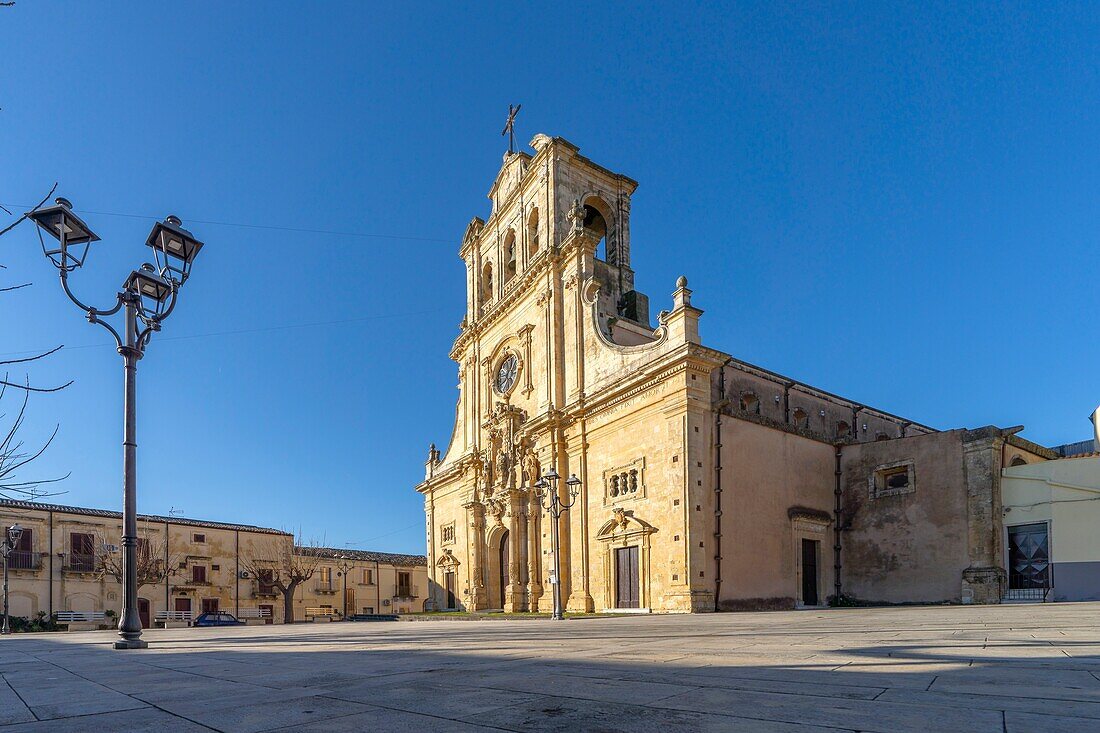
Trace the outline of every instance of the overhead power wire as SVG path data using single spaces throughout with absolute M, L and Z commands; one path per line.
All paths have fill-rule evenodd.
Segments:
M 243 222 L 230 222 L 188 218 L 187 224 L 197 224 L 296 233 L 346 237 L 444 243 L 455 243 L 452 239 L 387 234 L 367 232 L 351 232 L 258 224 Z M 110 216 L 158 221 L 160 217 L 129 213 L 95 211 L 79 209 L 73 209 L 76 213 L 99 216 Z M 32 208 L 27 206 L 12 204 L 0 204 L 15 210 Z
M 448 309 L 439 308 L 424 311 L 378 314 L 353 318 L 318 322 L 276 325 L 272 326 L 173 336 L 155 336 L 157 343 L 171 341 L 188 340 L 212 337 L 226 336 L 304 328 L 346 324 L 390 318 L 438 314 Z M 57 347 L 52 351 L 67 351 L 106 347 L 116 348 L 114 343 L 100 343 Z M 0 354 L 0 357 L 16 356 L 41 353 L 42 350 L 25 350 Z

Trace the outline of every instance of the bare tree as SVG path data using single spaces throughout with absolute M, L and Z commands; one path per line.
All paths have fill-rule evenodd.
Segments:
M 42 484 L 55 483 L 67 477 L 21 481 L 17 475 L 17 471 L 42 455 L 52 442 L 58 431 L 57 425 L 49 438 L 38 450 L 26 448 L 24 442 L 18 438 L 18 433 L 24 421 L 30 393 L 58 392 L 73 382 L 51 387 L 32 386 L 27 375 L 22 383 L 10 381 L 9 375 L 6 371 L 0 382 L 0 402 L 9 388 L 23 392 L 23 397 L 15 417 L 8 428 L 0 430 L 0 486 L 0 498 L 36 498 L 52 494 L 41 489 Z M 50 356 L 63 347 L 59 346 L 53 349 L 27 357 L 0 361 L 0 367 L 28 364 Z M 57 182 L 32 210 L 0 229 L 0 237 L 10 232 L 47 201 L 57 188 Z M 11 286 L 0 287 L 0 294 L 28 287 L 31 283 L 23 283 Z M 0 414 L 0 419 L 5 418 L 6 414 Z M 7 269 L 1 264 L 0 269 Z
M 185 553 L 169 553 L 166 538 L 156 539 L 147 527 L 143 526 L 139 532 L 136 561 L 137 586 L 139 590 L 144 586 L 162 583 L 168 577 L 175 574 L 180 564 L 185 558 Z M 99 552 L 96 562 L 96 570 L 100 578 L 110 577 L 119 583 L 123 583 L 124 571 L 124 555 L 120 546 L 108 543 L 106 537 L 97 532 L 95 542 Z
M 242 558 L 242 566 L 256 581 L 258 585 L 268 586 L 277 590 L 283 596 L 284 612 L 284 623 L 294 623 L 294 594 L 299 585 L 312 578 L 317 569 L 321 558 L 318 552 L 319 544 L 315 542 L 305 544 L 300 537 L 296 537 L 290 542 L 284 541 L 268 543 L 262 546 L 253 546 L 252 550 Z

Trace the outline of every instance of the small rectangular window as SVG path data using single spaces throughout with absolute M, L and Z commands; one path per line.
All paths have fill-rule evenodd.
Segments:
M 192 566 L 192 583 L 205 583 L 207 579 L 206 572 L 206 567 L 201 565 Z
M 206 535 L 203 533 L 193 533 L 193 542 L 199 544 L 206 544 Z
M 368 585 L 374 585 L 374 580 L 373 569 L 364 569 L 363 582 Z
M 877 466 L 869 479 L 869 492 L 872 499 L 882 498 L 915 492 L 915 472 L 914 461 L 906 460 Z

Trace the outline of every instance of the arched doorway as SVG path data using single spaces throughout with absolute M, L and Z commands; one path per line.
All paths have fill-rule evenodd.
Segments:
M 509 574 L 509 533 L 506 529 L 500 537 L 499 546 L 499 608 L 505 609 L 506 592 Z

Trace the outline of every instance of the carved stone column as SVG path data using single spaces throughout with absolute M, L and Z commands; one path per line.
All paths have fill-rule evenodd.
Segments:
M 463 505 L 468 514 L 470 533 L 470 539 L 468 543 L 469 567 L 468 591 L 469 595 L 468 609 L 479 610 L 485 607 L 486 596 L 484 585 L 484 561 L 483 550 L 485 541 L 484 537 L 485 533 L 484 508 L 479 502 L 470 502 Z
M 505 604 L 504 611 L 509 612 L 519 612 L 524 610 L 524 589 L 521 582 L 521 568 L 524 562 L 524 545 L 521 528 L 520 495 L 519 491 L 511 491 L 508 496 L 508 519 L 509 567 L 505 570 L 508 583 L 505 590 Z
M 537 498 L 529 497 L 528 510 L 526 518 L 528 577 L 527 588 L 528 610 L 535 613 L 539 610 L 539 602 L 543 592 L 541 578 L 540 506 Z

